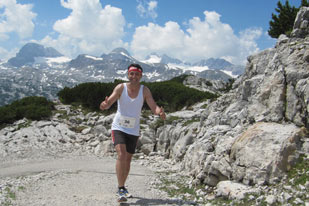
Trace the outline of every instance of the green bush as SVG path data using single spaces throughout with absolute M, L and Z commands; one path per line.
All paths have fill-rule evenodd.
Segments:
M 16 117 L 16 113 L 15 111 L 12 107 L 8 106 L 2 106 L 4 107 L 0 107 L 0 125 L 1 125 L 5 123 L 13 123 L 15 121 Z
M 196 89 L 190 88 L 185 86 L 181 83 L 179 83 L 176 81 L 171 80 L 169 81 L 149 83 L 145 83 L 146 86 L 151 90 L 153 97 L 158 104 L 163 106 L 166 110 L 167 111 L 172 112 L 180 110 L 185 107 L 188 107 L 198 102 L 200 102 L 207 99 L 212 99 L 218 97 L 215 94 L 207 92 L 203 92 Z
M 71 104 L 76 103 L 81 105 L 92 110 L 98 110 L 99 108 L 100 103 L 104 100 L 106 96 L 109 96 L 112 92 L 115 86 L 117 85 L 118 81 L 113 82 L 115 83 L 97 83 L 99 82 L 85 83 L 79 84 L 72 88 L 68 88 L 66 87 L 60 91 L 59 91 L 57 95 L 58 95 L 60 101 L 65 104 Z
M 187 87 L 182 84 L 183 80 L 187 76 L 183 75 L 168 81 L 158 82 L 141 82 L 149 88 L 152 93 L 154 99 L 159 106 L 163 106 L 165 109 L 165 111 L 172 112 L 179 110 L 185 107 L 188 107 L 198 102 L 202 101 L 206 99 L 212 99 L 217 97 L 216 95 L 208 92 L 204 92 L 191 88 Z M 72 88 L 65 88 L 58 93 L 60 101 L 66 104 L 70 104 L 77 103 L 83 106 L 92 110 L 99 110 L 100 103 L 104 100 L 106 96 L 110 96 L 115 86 L 124 81 L 116 80 L 112 83 L 100 83 L 96 82 L 80 84 Z M 116 110 L 116 104 L 114 104 L 110 110 L 111 111 Z M 145 108 L 149 108 L 146 105 L 145 103 Z
M 54 104 L 50 101 L 49 101 L 44 97 L 40 97 L 32 96 L 30 97 L 26 97 L 22 99 L 15 101 L 8 105 L 1 107 L 0 108 L 0 125 L 13 123 L 15 121 L 25 118 L 32 120 L 39 120 L 47 118 L 51 116 L 52 115 L 52 111 L 54 108 Z

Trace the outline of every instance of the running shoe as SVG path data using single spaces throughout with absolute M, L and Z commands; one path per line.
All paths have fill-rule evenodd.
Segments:
M 130 198 L 132 198 L 134 196 L 128 192 L 127 188 L 124 189 L 125 197 Z
M 127 200 L 126 194 L 124 189 L 119 189 L 117 193 L 118 198 L 118 202 L 126 202 Z

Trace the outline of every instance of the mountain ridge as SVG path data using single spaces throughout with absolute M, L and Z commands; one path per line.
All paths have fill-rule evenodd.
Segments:
M 16 57 L 11 58 L 7 61 L 9 65 L 15 67 L 21 67 L 26 65 L 30 65 L 35 62 L 35 57 L 57 57 L 64 56 L 59 52 L 55 49 L 51 47 L 44 47 L 43 45 L 35 43 L 27 43 L 22 47 L 16 55 Z M 151 58 L 151 56 L 157 56 L 157 59 L 161 60 L 157 62 L 152 62 L 150 63 L 171 64 L 175 64 L 191 66 L 205 66 L 209 68 L 209 69 L 218 70 L 228 69 L 228 71 L 233 71 L 233 67 L 239 67 L 243 70 L 245 68 L 238 65 L 234 65 L 231 63 L 221 58 L 215 58 L 203 59 L 197 62 L 193 63 L 184 62 L 176 58 L 169 57 L 164 53 L 162 56 L 155 53 L 150 54 L 152 55 L 148 55 L 148 58 Z M 109 60 L 125 60 L 133 62 L 145 63 L 149 63 L 148 59 L 144 60 L 138 60 L 131 56 L 131 55 L 125 48 L 119 47 L 114 49 L 108 54 L 103 54 L 99 57 L 94 56 L 87 54 L 80 54 L 75 58 L 70 61 L 80 61 L 82 56 L 87 57 L 87 56 L 93 59 L 100 60 L 104 61 L 105 57 Z M 240 75 L 238 68 L 237 74 L 234 75 Z M 81 63 L 84 65 L 86 63 Z
M 35 43 L 27 43 L 22 47 L 16 55 L 16 57 L 14 57 L 8 60 L 8 63 L 12 65 L 12 66 L 19 67 L 30 63 L 30 64 L 35 62 L 35 57 L 58 57 L 63 56 L 62 54 L 55 49 L 51 47 L 45 47 L 42 45 Z
M 62 55 L 55 49 L 34 43 L 28 43 L 18 52 L 16 56 L 5 62 L 0 62 L 0 105 L 8 104 L 15 100 L 28 96 L 38 95 L 46 97 L 51 100 L 57 98 L 57 92 L 66 87 L 71 87 L 81 83 L 90 82 L 112 82 L 116 79 L 127 80 L 127 66 L 132 63 L 137 63 L 141 65 L 144 71 L 142 81 L 151 82 L 168 80 L 183 74 L 193 75 L 205 79 L 227 82 L 232 78 L 239 75 L 232 75 L 232 71 L 215 69 L 209 69 L 208 66 L 193 66 L 187 63 L 184 63 L 179 60 L 163 55 L 162 61 L 150 63 L 146 61 L 140 61 L 131 56 L 129 52 L 123 48 L 116 48 L 107 54 L 103 54 L 98 57 L 87 54 L 80 54 L 74 59 L 70 59 Z M 36 51 L 27 51 L 32 48 Z

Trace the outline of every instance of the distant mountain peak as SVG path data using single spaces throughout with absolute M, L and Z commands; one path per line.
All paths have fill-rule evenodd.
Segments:
M 151 54 L 147 56 L 145 61 L 143 62 L 150 63 L 158 63 L 167 64 L 171 63 L 176 64 L 182 64 L 184 63 L 180 60 L 175 58 L 170 57 L 167 55 L 166 54 L 160 55 L 156 53 L 151 53 Z
M 211 69 L 214 68 L 223 69 L 227 67 L 231 67 L 232 65 L 232 64 L 224 59 L 220 58 L 211 58 L 204 60 L 200 60 L 200 61 L 194 64 L 194 66 L 207 66 Z
M 172 58 L 168 56 L 165 54 L 164 54 L 161 59 L 161 63 L 167 64 L 168 63 L 181 64 L 184 63 L 180 60 L 175 58 Z
M 125 49 L 120 47 L 118 48 L 116 48 L 113 50 L 112 51 L 110 54 L 116 53 L 119 54 L 124 54 L 131 57 L 130 53 Z
M 45 47 L 42 45 L 35 43 L 28 43 L 24 45 L 17 54 L 16 57 L 22 56 L 26 56 L 41 57 L 55 57 L 64 56 L 55 49 L 51 47 Z
M 149 64 L 159 63 L 161 62 L 161 58 L 158 54 L 154 53 L 152 53 L 145 58 L 147 59 L 142 62 L 147 63 L 151 63 Z
M 12 65 L 13 66 L 19 67 L 27 64 L 31 64 L 35 62 L 35 57 L 57 57 L 64 56 L 55 49 L 51 47 L 45 47 L 42 45 L 35 43 L 27 43 L 22 47 L 16 55 L 17 56 L 10 59 L 9 59 L 8 63 Z
M 116 48 L 113 50 L 107 55 L 104 54 L 100 56 L 103 58 L 110 61 L 114 61 L 118 60 L 120 61 L 124 61 L 129 62 L 127 63 L 128 65 L 130 61 L 131 62 L 136 62 L 136 61 L 129 53 L 126 49 L 119 47 L 120 48 Z

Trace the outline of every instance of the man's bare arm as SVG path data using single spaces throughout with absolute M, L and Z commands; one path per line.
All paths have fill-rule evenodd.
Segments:
M 102 101 L 100 105 L 100 109 L 103 110 L 109 109 L 112 104 L 118 99 L 119 99 L 123 89 L 123 85 L 122 84 L 118 84 L 114 89 L 112 93 L 109 97 L 107 96 L 106 96 L 104 101 Z
M 154 100 L 150 91 L 145 85 L 144 87 L 144 93 L 145 99 L 149 107 L 154 114 L 159 115 L 160 115 L 160 116 L 164 121 L 166 117 L 163 107 L 159 107 Z

